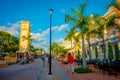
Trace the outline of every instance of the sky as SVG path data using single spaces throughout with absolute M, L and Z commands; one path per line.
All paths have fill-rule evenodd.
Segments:
M 30 27 L 31 33 L 33 36 L 34 42 L 31 43 L 36 47 L 41 48 L 45 48 L 43 49 L 48 50 L 49 46 L 50 36 L 49 38 L 50 22 L 50 16 L 49 9 L 51 8 L 53 9 L 52 18 L 52 42 L 57 42 L 58 44 L 62 44 L 63 41 L 66 36 L 65 30 L 66 31 L 67 31 L 72 27 L 71 24 L 65 23 L 65 14 L 71 14 L 71 8 L 76 8 L 78 9 L 81 4 L 84 3 L 85 0 L 0 0 L 0 31 L 5 31 L 19 38 L 20 33 L 20 29 L 21 21 L 26 20 L 30 22 Z M 84 14 L 84 15 L 99 14 L 102 16 L 103 15 L 107 12 L 107 10 L 105 6 L 111 2 L 113 0 L 89 0 L 89 1 L 85 9 Z

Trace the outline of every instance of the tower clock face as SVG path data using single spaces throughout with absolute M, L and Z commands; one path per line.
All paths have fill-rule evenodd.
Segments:
M 27 25 L 25 24 L 21 27 L 23 28 L 27 28 Z

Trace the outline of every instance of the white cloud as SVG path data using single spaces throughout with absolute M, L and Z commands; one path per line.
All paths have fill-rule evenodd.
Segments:
M 31 33 L 32 37 L 33 40 L 39 42 L 43 41 L 44 39 L 45 41 L 44 35 L 39 33 Z
M 34 40 L 39 42 L 45 40 L 45 37 L 49 34 L 50 28 L 48 28 L 48 29 L 44 31 L 41 33 L 31 33 L 32 37 L 33 40 L 34 38 Z M 52 26 L 52 30 L 55 30 L 59 27 L 57 26 L 53 27 Z
M 7 25 L 8 26 L 0 26 L 0 31 L 4 31 L 9 33 L 14 36 L 19 36 L 19 31 L 18 31 L 20 28 L 21 21 L 17 21 L 19 22 L 13 23 L 13 24 L 8 22 Z
M 42 35 L 46 36 L 49 32 L 50 31 L 49 27 L 48 29 L 42 32 Z
M 59 26 L 54 26 L 51 28 L 53 32 L 54 31 L 62 31 L 62 30 L 67 28 L 68 24 L 64 24 Z M 40 34 L 40 33 L 36 33 L 35 36 L 38 37 L 37 35 L 38 34 L 40 38 L 41 37 L 44 37 L 49 34 L 50 28 L 47 29 Z
M 51 28 L 53 32 L 54 31 L 61 31 L 67 28 L 68 26 L 68 24 L 63 24 L 59 26 L 54 26 Z M 41 33 L 44 34 L 42 35 L 46 35 L 49 34 L 50 28 L 49 28 Z
M 39 44 L 34 44 L 38 46 L 35 47 L 47 47 L 48 48 L 50 44 L 48 43 L 50 42 L 43 42 L 46 41 L 47 37 L 48 33 L 49 35 L 50 28 L 47 29 L 41 33 L 31 33 L 32 37 L 33 40 L 34 38 L 35 43 L 37 43 Z M 62 24 L 64 25 L 56 26 L 55 26 L 51 28 L 53 32 L 54 31 L 60 31 L 67 28 L 68 24 Z M 63 44 L 61 43 L 65 40 L 64 39 L 61 39 L 54 41 L 58 43 L 59 44 Z M 40 43 L 38 43 L 38 42 L 39 42 Z
M 62 38 L 60 39 L 55 41 L 56 43 L 61 44 L 63 43 L 64 39 Z
M 39 42 L 45 40 L 45 37 L 49 34 L 50 28 L 48 28 L 48 29 L 44 31 L 40 34 L 41 33 L 31 33 L 32 37 L 33 40 L 34 38 L 34 40 Z M 52 26 L 52 30 L 55 30 L 59 27 L 57 26 L 53 27 Z
M 56 26 L 52 27 L 52 29 L 53 31 L 58 29 L 59 27 L 60 26 Z
M 61 31 L 67 28 L 68 26 L 68 24 L 65 24 L 61 25 L 58 29 L 58 31 Z
M 9 29 L 5 26 L 0 26 L 0 31 L 7 31 Z
M 36 43 L 32 43 L 32 45 L 36 48 L 40 48 L 42 46 L 40 44 Z
M 19 36 L 19 32 L 17 31 L 5 31 L 7 32 L 14 36 Z
M 43 42 L 42 46 L 47 47 L 49 47 L 50 43 L 48 42 Z
M 35 42 L 31 44 L 36 48 L 42 48 L 46 51 L 48 51 L 50 43 L 49 45 L 49 42 L 43 42 L 41 43 Z
M 45 35 L 44 36 L 49 34 L 50 28 L 49 28 L 41 33 L 43 34 L 41 35 Z M 51 28 L 53 31 L 57 30 L 59 26 L 55 26 Z
M 8 22 L 7 25 L 11 25 L 13 23 Z

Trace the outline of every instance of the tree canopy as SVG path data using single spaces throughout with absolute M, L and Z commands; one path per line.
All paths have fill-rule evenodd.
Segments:
M 18 50 L 18 45 L 19 41 L 18 38 L 17 38 L 6 32 L 2 31 L 0 31 L 0 52 L 9 52 L 7 53 L 12 52 L 14 52 Z

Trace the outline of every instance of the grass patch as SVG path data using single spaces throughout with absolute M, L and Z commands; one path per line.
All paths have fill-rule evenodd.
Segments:
M 12 65 L 16 64 L 16 62 L 7 62 L 8 65 Z
M 90 73 L 92 71 L 88 68 L 82 68 L 78 67 L 80 68 L 76 68 L 73 70 L 77 73 Z
M 62 59 L 56 58 L 57 61 L 62 61 Z

